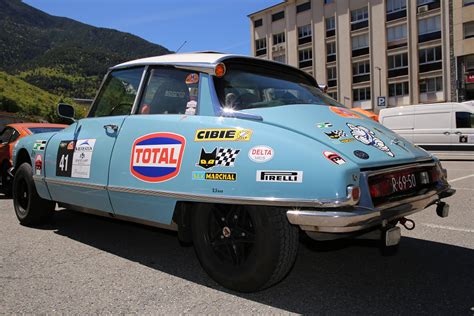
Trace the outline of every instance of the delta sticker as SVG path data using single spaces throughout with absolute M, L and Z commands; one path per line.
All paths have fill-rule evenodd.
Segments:
M 360 119 L 361 117 L 357 114 L 345 108 L 332 106 L 331 105 L 330 110 L 333 112 L 338 115 L 342 117 L 351 118 L 356 118 Z
M 346 162 L 339 154 L 329 151 L 324 151 L 323 154 L 325 157 L 334 163 L 338 165 L 341 165 L 346 163 Z
M 250 149 L 248 153 L 248 155 L 249 159 L 255 162 L 259 163 L 263 163 L 269 161 L 273 159 L 274 152 L 272 148 L 267 146 L 261 145 L 260 146 L 256 146 Z
M 143 181 L 156 183 L 166 181 L 174 178 L 179 174 L 183 155 L 186 143 L 186 139 L 180 135 L 172 133 L 153 133 L 141 137 L 135 140 L 132 148 L 130 168 L 131 173 L 137 178 Z

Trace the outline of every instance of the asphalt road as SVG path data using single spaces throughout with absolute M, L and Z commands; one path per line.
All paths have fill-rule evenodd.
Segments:
M 16 220 L 10 199 L 0 199 L 0 314 L 25 313 L 75 313 L 80 314 L 103 313 L 220 313 L 259 313 L 378 314 L 427 314 L 474 315 L 474 162 L 445 162 L 452 184 L 459 192 L 448 200 L 451 206 L 450 217 L 443 219 L 436 217 L 434 206 L 412 217 L 416 222 L 416 230 L 409 232 L 404 230 L 400 251 L 393 257 L 382 257 L 375 243 L 368 241 L 357 241 L 301 244 L 297 261 L 290 275 L 281 283 L 267 290 L 253 294 L 241 294 L 229 291 L 216 284 L 203 272 L 191 247 L 182 247 L 178 244 L 175 233 L 68 211 L 57 212 L 52 224 L 35 229 L 21 226 Z

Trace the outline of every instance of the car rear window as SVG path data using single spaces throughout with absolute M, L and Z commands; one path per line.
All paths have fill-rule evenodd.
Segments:
M 343 106 L 323 93 L 320 88 L 315 86 L 312 81 L 296 71 L 291 71 L 286 67 L 279 67 L 278 65 L 261 67 L 260 66 L 241 63 L 230 62 L 226 64 L 226 74 L 221 78 L 214 79 L 217 94 L 221 104 L 225 108 L 229 108 L 233 110 L 240 110 L 271 107 L 295 104 L 313 104 L 342 107 Z
M 36 127 L 32 128 L 28 128 L 28 129 L 32 134 L 36 134 L 50 132 L 56 132 L 61 130 L 64 128 L 58 127 Z

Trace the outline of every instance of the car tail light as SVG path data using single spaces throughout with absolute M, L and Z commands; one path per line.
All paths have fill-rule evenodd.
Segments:
M 220 63 L 215 66 L 214 71 L 216 77 L 220 77 L 219 78 L 224 76 L 226 72 L 226 68 L 224 64 L 222 63 Z
M 350 185 L 348 186 L 347 187 L 347 197 L 348 199 L 352 199 L 354 201 L 358 201 L 360 198 L 360 189 L 358 186 L 354 186 Z

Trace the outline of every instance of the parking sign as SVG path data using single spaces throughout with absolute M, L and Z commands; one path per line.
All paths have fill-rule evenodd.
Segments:
M 386 107 L 386 98 L 387 97 L 381 96 L 377 98 L 377 103 L 378 107 Z

